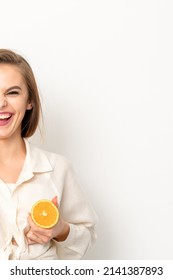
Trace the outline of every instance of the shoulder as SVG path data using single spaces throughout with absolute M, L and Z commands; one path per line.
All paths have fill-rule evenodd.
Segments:
M 63 155 L 56 153 L 48 151 L 37 146 L 33 144 L 27 140 L 25 140 L 28 152 L 30 153 L 31 158 L 34 158 L 37 162 L 40 161 L 40 164 L 47 161 L 49 162 L 53 169 L 64 170 L 62 171 L 67 171 L 71 168 L 72 168 L 70 160 L 68 159 Z
M 71 165 L 71 164 L 70 160 L 63 155 L 56 153 L 44 150 L 39 148 L 40 152 L 41 153 L 45 155 L 53 166 L 60 167 L 60 166 L 66 168 L 64 169 L 68 169 Z

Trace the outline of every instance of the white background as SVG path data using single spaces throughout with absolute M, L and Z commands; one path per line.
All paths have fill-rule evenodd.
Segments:
M 48 150 L 62 154 L 71 160 L 78 176 L 79 181 L 89 200 L 94 207 L 99 217 L 98 232 L 98 242 L 86 257 L 92 259 L 173 259 L 173 145 L 173 15 L 173 2 L 166 0 L 103 0 L 48 0 L 32 0 L 28 1 L 18 0 L 5 0 L 0 5 L 0 47 L 14 50 L 25 56 L 32 66 L 39 86 L 43 108 L 45 131 L 44 140 L 40 142 L 40 137 L 35 137 L 32 141 Z

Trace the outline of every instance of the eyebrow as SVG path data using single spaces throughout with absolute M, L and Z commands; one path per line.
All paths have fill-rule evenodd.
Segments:
M 16 89 L 22 90 L 21 87 L 17 86 L 13 86 L 11 87 L 6 90 L 6 92 L 11 90 Z

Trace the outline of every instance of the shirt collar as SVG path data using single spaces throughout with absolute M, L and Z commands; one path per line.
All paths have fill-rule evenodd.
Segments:
M 37 173 L 48 172 L 53 170 L 53 168 L 45 152 L 32 144 L 25 138 L 24 139 L 24 140 L 26 148 L 26 153 L 25 166 L 28 170 L 29 171 L 33 173 Z
M 42 173 L 52 171 L 53 169 L 47 156 L 46 157 L 46 152 L 36 147 L 30 143 L 29 144 L 28 140 L 24 139 L 25 144 L 26 148 L 26 156 L 23 168 L 16 183 L 16 187 L 26 181 L 30 180 L 34 175 L 34 173 Z

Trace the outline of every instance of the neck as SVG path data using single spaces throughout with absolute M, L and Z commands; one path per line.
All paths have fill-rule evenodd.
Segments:
M 25 156 L 26 152 L 25 144 L 23 139 L 21 136 L 17 136 L 15 137 L 14 137 L 6 139 L 0 139 L 0 161 L 6 163 L 4 162 L 8 162 L 15 158 L 23 156 Z

